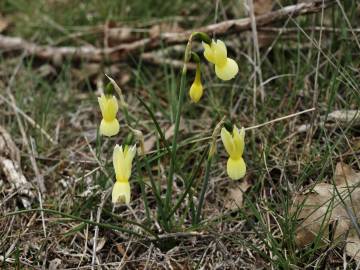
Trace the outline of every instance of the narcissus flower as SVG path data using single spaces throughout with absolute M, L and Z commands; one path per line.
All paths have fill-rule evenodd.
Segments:
M 116 116 L 118 109 L 118 103 L 116 97 L 113 95 L 104 95 L 104 94 L 100 96 L 102 97 L 98 97 L 98 100 L 102 115 L 103 118 L 100 124 L 100 134 L 103 135 L 108 136 L 112 136 L 116 135 L 119 131 L 120 127 L 118 120 L 117 121 Z
M 235 77 L 238 72 L 238 66 L 236 62 L 232 59 L 227 57 L 227 50 L 225 45 L 223 41 L 219 40 L 215 41 L 213 39 L 210 45 L 204 42 L 202 43 L 204 48 L 204 56 L 207 60 L 215 65 L 215 72 L 218 77 L 222 80 L 226 81 L 231 79 Z
M 221 138 L 223 143 L 226 150 L 229 155 L 229 158 L 227 162 L 227 173 L 230 178 L 234 180 L 237 180 L 245 176 L 246 170 L 246 165 L 242 157 L 244 150 L 244 143 L 245 131 L 243 127 L 240 132 L 234 124 L 234 126 L 232 131 L 232 135 L 226 128 L 222 128 L 221 133 Z
M 200 64 L 197 64 L 196 73 L 194 81 L 190 88 L 189 93 L 191 100 L 196 103 L 200 100 L 203 94 L 203 86 L 201 82 L 201 75 Z
M 125 146 L 123 150 L 123 146 L 116 145 L 114 149 L 113 156 L 113 163 L 115 171 L 116 179 L 112 192 L 112 201 L 114 204 L 123 203 L 129 204 L 131 196 L 129 180 L 131 174 L 132 164 L 133 159 L 136 154 L 136 145 L 132 146 Z

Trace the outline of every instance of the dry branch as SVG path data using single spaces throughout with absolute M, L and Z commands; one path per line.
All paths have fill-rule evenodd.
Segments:
M 62 47 L 44 46 L 33 43 L 17 37 L 8 37 L 0 34 L 0 49 L 4 51 L 24 51 L 28 54 L 57 63 L 61 63 L 63 58 L 71 58 L 74 60 L 81 60 L 97 62 L 105 60 L 113 62 L 126 59 L 130 55 L 139 54 L 144 51 L 148 51 L 159 48 L 165 44 L 172 45 L 186 42 L 190 34 L 195 31 L 200 31 L 219 36 L 227 34 L 243 32 L 251 29 L 251 18 L 244 18 L 231 20 L 209 25 L 180 33 L 161 33 L 156 36 L 142 39 L 129 43 L 124 43 L 114 47 L 101 49 L 90 46 L 72 47 Z M 315 13 L 330 6 L 335 2 L 332 0 L 323 0 L 287 6 L 278 10 L 261 15 L 256 17 L 256 24 L 258 28 L 264 26 L 286 19 L 290 16 L 294 18 L 301 15 Z M 110 38 L 112 33 L 116 33 L 116 29 L 110 29 L 108 34 Z

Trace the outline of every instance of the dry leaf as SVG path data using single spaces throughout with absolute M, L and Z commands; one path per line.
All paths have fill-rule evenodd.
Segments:
M 344 238 L 350 229 L 352 230 L 352 221 L 349 214 L 354 215 L 354 218 L 358 220 L 357 213 L 360 213 L 360 173 L 355 172 L 350 166 L 339 162 L 336 167 L 334 178 L 336 185 L 324 183 L 317 184 L 307 192 L 299 195 L 295 195 L 293 199 L 294 204 L 291 210 L 294 213 L 298 211 L 297 219 L 301 220 L 296 232 L 296 245 L 303 247 L 313 242 L 319 234 L 323 237 L 319 241 L 325 245 L 330 242 L 330 239 L 337 241 Z M 355 238 L 351 235 L 352 239 L 347 239 L 350 250 L 354 251 L 353 243 Z M 353 254 L 347 253 L 351 256 L 356 256 Z
M 349 124 L 356 125 L 360 124 L 360 111 L 358 110 L 336 110 L 338 111 L 334 111 L 329 114 L 328 115 L 328 120 L 334 121 L 339 123 L 340 124 Z
M 251 183 L 246 179 L 240 183 L 234 181 L 233 186 L 232 184 L 233 187 L 230 186 L 230 190 L 225 198 L 225 208 L 231 210 L 235 210 L 239 208 L 242 208 L 243 204 L 243 198 L 244 192 L 245 192 L 251 187 Z
M 351 229 L 349 232 L 346 242 L 345 250 L 347 255 L 351 256 L 351 257 L 360 262 L 360 239 L 355 229 Z

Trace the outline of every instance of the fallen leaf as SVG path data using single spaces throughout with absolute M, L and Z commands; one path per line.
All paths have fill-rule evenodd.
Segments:
M 226 197 L 225 198 L 225 208 L 231 210 L 235 210 L 239 208 L 242 208 L 243 204 L 243 198 L 244 192 L 245 192 L 251 187 L 251 183 L 247 180 L 249 179 L 244 179 L 243 181 L 239 183 L 235 181 L 234 181 L 233 185 L 231 185 Z
M 322 245 L 326 245 L 332 241 L 338 241 L 344 239 L 349 231 L 354 230 L 353 225 L 354 220 L 358 220 L 357 213 L 360 213 L 360 173 L 355 172 L 350 166 L 342 163 L 338 163 L 335 170 L 334 179 L 335 185 L 326 183 L 319 183 L 305 193 L 293 195 L 293 205 L 291 209 L 292 214 L 297 212 L 297 218 L 300 223 L 296 231 L 295 243 L 301 248 L 313 242 L 317 237 L 322 236 L 318 239 Z M 346 251 L 351 250 L 348 254 L 358 260 L 360 256 L 356 254 L 354 245 L 359 241 L 358 236 L 349 233 Z M 357 250 L 360 250 L 358 245 Z
M 336 110 L 338 111 L 334 111 L 328 114 L 328 120 L 336 122 L 340 124 L 346 124 L 346 125 L 350 124 L 354 126 L 360 124 L 360 111 L 358 110 Z
M 349 232 L 346 242 L 345 250 L 347 255 L 351 256 L 351 257 L 360 262 L 360 239 L 355 229 L 351 229 Z

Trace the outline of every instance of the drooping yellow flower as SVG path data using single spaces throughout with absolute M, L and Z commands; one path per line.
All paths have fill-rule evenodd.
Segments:
M 240 132 L 234 124 L 232 135 L 226 128 L 222 128 L 221 133 L 221 138 L 223 143 L 226 150 L 229 155 L 229 158 L 227 162 L 227 173 L 230 178 L 234 180 L 237 180 L 245 176 L 246 170 L 246 165 L 244 161 L 242 156 L 244 151 L 244 143 L 245 131 L 243 127 Z
M 200 64 L 197 64 L 196 72 L 194 81 L 191 86 L 189 92 L 190 97 L 193 102 L 197 103 L 201 98 L 203 94 L 203 86 L 201 82 L 201 75 Z
M 226 81 L 231 79 L 235 77 L 238 72 L 238 66 L 236 62 L 232 59 L 227 57 L 227 50 L 225 45 L 223 41 L 219 40 L 215 41 L 213 39 L 211 45 L 207 44 L 208 43 L 203 42 L 204 52 L 204 56 L 207 60 L 215 65 L 215 72 L 218 77 L 222 80 Z
M 116 97 L 113 95 L 104 95 L 104 94 L 100 96 L 102 97 L 98 97 L 98 101 L 102 115 L 103 118 L 100 124 L 100 134 L 103 135 L 108 136 L 112 136 L 116 135 L 119 131 L 120 127 L 118 120 L 117 121 L 116 116 L 118 109 L 118 103 Z
M 115 171 L 116 179 L 112 192 L 112 202 L 115 204 L 120 203 L 124 203 L 129 204 L 131 196 L 129 180 L 131 174 L 132 164 L 133 159 L 136 153 L 136 145 L 132 146 L 125 146 L 123 150 L 123 146 L 116 145 L 114 149 L 113 156 L 113 163 Z

